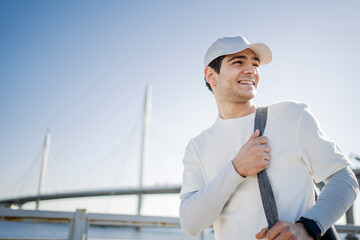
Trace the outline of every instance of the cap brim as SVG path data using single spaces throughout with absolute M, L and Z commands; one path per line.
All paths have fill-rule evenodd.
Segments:
M 272 59 L 272 53 L 269 47 L 266 45 L 262 43 L 253 43 L 255 44 L 251 44 L 246 48 L 248 48 L 252 49 L 259 58 L 260 60 L 260 65 L 265 65 L 270 63 Z
M 254 44 L 250 44 L 240 47 L 242 48 L 235 48 L 227 50 L 223 55 L 227 55 L 234 54 L 238 52 L 240 52 L 246 49 L 250 49 L 254 51 L 256 55 L 260 60 L 260 65 L 265 65 L 270 63 L 272 59 L 272 53 L 269 47 L 266 45 L 262 43 L 252 43 Z

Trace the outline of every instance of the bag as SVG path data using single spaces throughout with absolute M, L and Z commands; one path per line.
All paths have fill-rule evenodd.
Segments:
M 334 226 L 331 226 L 320 239 L 323 240 L 341 240 Z
M 271 192 L 270 196 L 266 199 L 262 197 L 262 201 L 268 223 L 273 222 L 277 218 L 277 214 L 276 205 L 273 195 L 271 197 L 272 191 L 270 188 Z M 259 107 L 256 109 L 256 113 L 254 127 L 254 131 L 259 128 L 260 134 L 261 136 L 264 131 L 265 127 L 267 118 L 267 107 Z M 340 240 L 340 239 L 334 226 L 331 226 L 320 239 L 323 240 Z M 265 192 L 269 190 L 264 190 L 259 184 L 261 195 L 264 191 Z M 275 205 L 275 209 L 276 213 L 271 213 L 274 209 L 274 207 L 270 207 Z M 316 200 L 317 199 L 317 195 L 315 191 Z M 269 202 L 269 200 L 274 202 Z M 270 187 L 271 189 L 271 185 L 269 185 Z M 272 215 L 276 215 L 275 217 Z M 273 225 L 268 224 L 271 226 Z M 274 219 L 269 219 L 272 218 Z

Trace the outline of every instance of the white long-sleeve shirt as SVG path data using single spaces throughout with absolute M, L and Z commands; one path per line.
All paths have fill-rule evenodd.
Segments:
M 267 172 L 272 185 L 278 209 L 280 221 L 294 222 L 303 216 L 316 220 L 324 231 L 340 217 L 352 203 L 356 196 L 358 186 L 356 181 L 351 180 L 354 176 L 350 174 L 347 168 L 349 162 L 332 141 L 325 136 L 315 118 L 306 104 L 290 102 L 285 102 L 269 106 L 267 125 L 263 136 L 268 136 L 272 158 Z M 180 217 L 181 225 L 186 232 L 193 235 L 213 224 L 216 240 L 247 239 L 252 239 L 259 230 L 267 225 L 259 191 L 256 176 L 249 176 L 245 178 L 239 176 L 230 162 L 252 134 L 255 113 L 241 118 L 224 120 L 219 117 L 214 125 L 189 143 L 187 147 L 184 159 L 184 175 L 182 189 L 180 195 L 181 201 Z M 330 179 L 314 208 L 314 186 L 313 181 L 320 182 Z M 338 193 L 342 193 L 345 199 L 335 200 L 333 196 L 334 191 Z M 330 208 L 336 207 L 332 215 L 323 215 Z M 334 181 L 329 177 L 336 172 Z M 338 192 L 339 188 L 344 188 L 344 192 Z M 348 180 L 342 181 L 346 174 Z

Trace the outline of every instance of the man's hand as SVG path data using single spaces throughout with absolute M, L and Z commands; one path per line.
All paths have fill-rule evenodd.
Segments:
M 257 129 L 247 142 L 242 147 L 235 158 L 232 162 L 236 171 L 243 177 L 255 175 L 261 171 L 269 167 L 271 157 L 270 152 L 271 148 L 267 145 L 268 141 L 267 137 L 263 136 L 259 136 L 261 132 Z
M 287 222 L 279 221 L 270 229 L 268 227 L 264 228 L 258 233 L 255 235 L 256 239 L 263 239 L 265 238 L 269 240 L 313 240 L 313 239 L 308 233 L 304 227 L 305 226 L 301 223 L 291 223 Z

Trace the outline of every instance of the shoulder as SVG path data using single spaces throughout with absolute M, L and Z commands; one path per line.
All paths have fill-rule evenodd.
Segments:
M 315 118 L 312 113 L 308 104 L 302 102 L 292 101 L 284 101 L 282 102 L 276 103 L 268 106 L 268 123 L 282 128 L 286 127 L 290 128 L 294 128 L 294 131 L 303 121 L 304 123 L 304 118 Z
M 295 101 L 284 101 L 278 103 L 272 104 L 268 106 L 269 111 L 271 114 L 280 115 L 286 114 L 287 116 L 292 115 L 298 116 L 302 114 L 305 111 L 309 109 L 310 109 L 309 105 L 306 103 Z
M 310 106 L 306 103 L 297 101 L 288 100 L 290 101 L 284 101 L 276 103 L 269 105 L 269 108 L 276 110 L 300 110 L 300 111 Z
M 197 152 L 201 150 L 207 143 L 217 137 L 216 130 L 217 126 L 217 121 L 215 121 L 215 123 L 210 127 L 204 130 L 198 135 L 194 137 L 191 139 L 190 140 L 186 148 L 188 150 L 186 151 Z
M 209 128 L 203 131 L 198 135 L 194 137 L 191 139 L 190 140 L 187 146 L 187 149 L 191 149 L 193 150 L 204 145 L 208 140 L 210 137 L 214 135 L 214 131 L 212 127 Z

